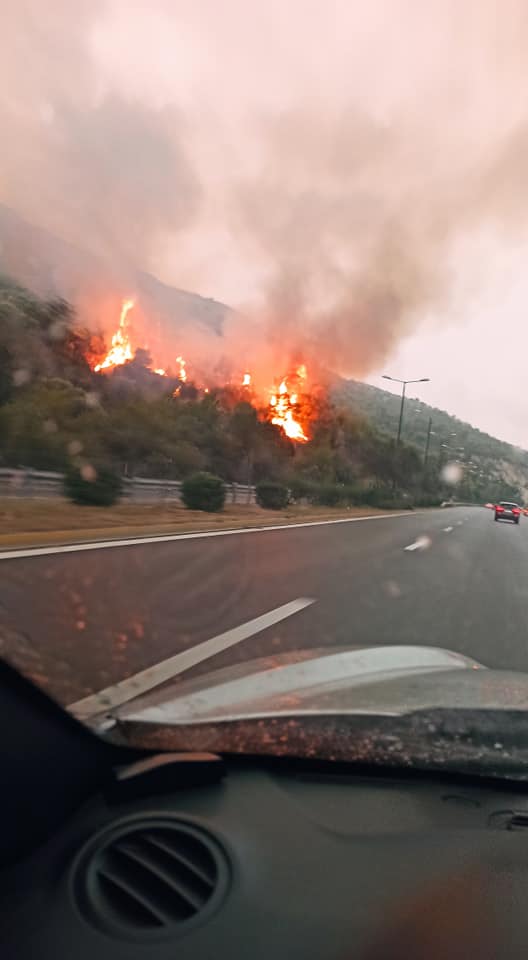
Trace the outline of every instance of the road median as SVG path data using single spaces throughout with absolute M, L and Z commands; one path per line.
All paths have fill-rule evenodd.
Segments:
M 21 500 L 6 498 L 0 500 L 0 546 L 5 549 L 142 537 L 178 533 L 188 533 L 294 524 L 345 518 L 389 514 L 393 511 L 367 507 L 327 508 L 308 506 L 294 506 L 281 510 L 265 510 L 257 506 L 232 505 L 215 514 L 191 511 L 179 504 L 119 504 L 111 508 L 91 507 L 80 507 L 63 500 Z

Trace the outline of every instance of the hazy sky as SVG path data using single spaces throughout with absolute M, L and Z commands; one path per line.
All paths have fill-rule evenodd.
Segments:
M 431 378 L 418 395 L 501 437 L 528 447 L 528 406 L 523 379 L 528 340 L 524 333 L 528 286 L 526 255 L 528 248 L 528 4 L 523 0 L 156 0 L 7 0 L 0 44 L 0 117 L 4 131 L 0 168 L 0 199 L 63 236 L 151 270 L 164 280 L 241 307 L 293 340 L 303 339 L 341 372 L 379 383 L 380 373 Z

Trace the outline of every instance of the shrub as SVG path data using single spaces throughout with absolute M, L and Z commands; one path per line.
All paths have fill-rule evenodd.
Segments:
M 342 489 L 342 502 L 348 505 L 361 505 L 364 501 L 364 490 L 354 484 L 345 484 Z
M 367 505 L 381 509 L 395 509 L 393 510 L 413 509 L 412 503 L 408 497 L 399 490 L 384 486 L 378 485 L 371 487 L 364 492 L 363 502 Z
M 257 503 L 262 507 L 266 509 L 284 509 L 289 504 L 289 493 L 288 488 L 278 482 L 266 481 L 258 484 L 256 488 L 256 495 Z
M 313 482 L 302 477 L 296 477 L 294 476 L 289 479 L 288 484 L 291 500 L 296 501 L 300 501 L 304 499 L 311 501 L 314 497 L 315 491 L 314 483 Z
M 363 502 L 368 505 L 377 507 L 385 505 L 394 501 L 397 499 L 395 490 L 394 490 L 389 487 L 378 485 L 374 485 L 365 490 L 363 496 Z
M 441 505 L 442 499 L 440 496 L 431 494 L 422 494 L 424 495 L 417 496 L 414 500 L 414 507 L 437 507 Z
M 111 470 L 103 467 L 97 469 L 89 464 L 81 467 L 73 467 L 68 470 L 64 479 L 64 493 L 73 502 L 79 505 L 110 506 L 116 503 L 122 495 L 123 487 L 121 478 Z
M 321 484 L 314 492 L 312 499 L 314 503 L 318 505 L 331 507 L 336 506 L 344 500 L 344 489 L 342 486 L 335 484 Z
M 221 478 L 207 472 L 197 472 L 184 480 L 182 484 L 182 501 L 188 509 L 199 510 L 209 512 L 218 512 L 223 509 L 226 495 L 224 483 Z

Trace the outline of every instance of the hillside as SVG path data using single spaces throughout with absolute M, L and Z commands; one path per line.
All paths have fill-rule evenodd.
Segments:
M 411 397 L 406 398 L 402 435 L 402 441 L 415 446 L 424 456 L 430 417 L 432 422 L 429 454 L 431 458 L 439 457 L 443 459 L 458 460 L 471 472 L 496 480 L 502 478 L 508 483 L 518 486 L 528 500 L 528 452 L 504 442 L 437 408 Z M 397 433 L 400 410 L 400 397 L 392 393 L 358 381 L 350 380 L 339 380 L 334 387 L 334 397 L 343 406 L 369 418 L 377 428 L 393 436 Z
M 44 297 L 60 296 L 80 307 L 81 320 L 85 319 L 86 307 L 96 329 L 101 321 L 96 307 L 111 295 L 118 298 L 133 295 L 139 310 L 147 317 L 151 343 L 184 340 L 186 333 L 201 327 L 221 335 L 224 322 L 231 313 L 231 308 L 220 302 L 165 284 L 150 274 L 98 258 L 27 222 L 11 209 L 0 204 L 0 273 L 9 276 Z M 500 489 L 502 484 L 518 489 L 528 503 L 528 453 L 489 435 L 445 412 L 409 397 L 406 403 L 402 440 L 416 449 L 420 457 L 424 456 L 430 417 L 432 422 L 429 459 L 439 467 L 449 459 L 464 464 L 464 474 L 482 487 Z M 333 395 L 340 405 L 369 419 L 375 427 L 388 437 L 393 439 L 397 430 L 400 407 L 399 396 L 359 381 L 338 379 L 334 382 Z M 480 492 L 474 488 L 473 493 L 477 500 Z
M 26 221 L 10 208 L 0 204 L 0 272 L 44 297 L 61 296 L 77 305 L 89 302 L 97 303 L 108 297 L 109 293 L 121 298 L 133 295 L 149 319 L 150 324 L 160 335 L 173 333 L 190 324 L 201 324 L 218 332 L 231 309 L 223 303 L 163 283 L 152 275 L 119 263 L 100 259 L 83 250 Z

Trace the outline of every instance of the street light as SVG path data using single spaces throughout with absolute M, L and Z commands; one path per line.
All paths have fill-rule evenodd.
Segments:
M 409 380 L 404 380 L 387 375 L 382 375 L 382 378 L 402 384 L 402 391 L 400 411 L 396 445 L 399 446 L 400 442 L 404 407 L 406 386 L 412 383 L 429 382 L 431 378 L 421 378 Z
M 424 459 L 424 473 L 426 469 L 428 461 L 429 451 L 431 436 L 434 435 L 434 431 L 432 431 L 432 417 L 429 417 L 428 423 L 428 427 L 426 441 Z

